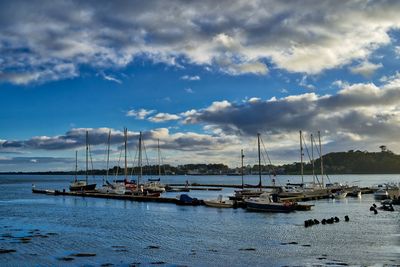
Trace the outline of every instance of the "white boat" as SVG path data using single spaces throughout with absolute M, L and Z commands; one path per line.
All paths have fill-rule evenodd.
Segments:
M 221 196 L 220 194 L 216 200 L 204 200 L 204 203 L 206 206 L 218 208 L 232 208 L 234 205 L 234 201 L 230 200 L 223 200 L 222 194 Z
M 337 199 L 342 199 L 346 198 L 347 194 L 348 194 L 347 192 L 343 190 L 338 190 L 340 191 L 336 191 L 333 195 L 334 198 Z
M 101 188 L 99 188 L 96 190 L 100 193 L 108 194 L 112 194 L 125 195 L 126 191 L 126 189 L 125 184 L 117 183 L 106 183 L 108 184 L 104 184 Z
M 165 185 L 159 182 L 148 182 L 144 184 L 143 187 L 144 190 L 150 193 L 163 193 L 167 190 L 165 190 Z
M 70 184 L 69 189 L 71 191 L 90 191 L 95 190 L 96 184 L 89 184 L 88 181 L 88 160 L 89 146 L 88 135 L 88 131 L 86 131 L 86 169 L 85 180 L 78 180 L 77 177 L 77 150 L 76 153 L 75 170 L 75 174 L 74 181 Z
M 268 212 L 290 212 L 295 210 L 295 204 L 290 202 L 274 202 L 270 193 L 263 193 L 257 198 L 251 198 L 247 200 L 245 200 L 246 208 L 246 209 L 250 210 Z
M 374 196 L 375 199 L 378 200 L 384 200 L 389 198 L 389 194 L 386 188 L 382 188 L 375 191 Z
M 150 193 L 163 193 L 166 191 L 165 186 L 165 185 L 160 182 L 161 170 L 161 154 L 159 140 L 158 141 L 158 146 L 157 144 L 158 152 L 158 178 L 149 178 L 147 182 L 143 185 L 144 190 Z

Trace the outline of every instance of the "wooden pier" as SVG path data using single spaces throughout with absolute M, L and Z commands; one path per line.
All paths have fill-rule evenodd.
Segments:
M 86 197 L 99 198 L 112 199 L 127 200 L 131 201 L 148 202 L 171 203 L 176 204 L 180 204 L 178 199 L 174 198 L 158 197 L 144 196 L 124 195 L 112 194 L 108 194 L 100 193 L 95 191 L 77 192 L 73 192 L 54 190 L 31 189 L 33 193 L 60 196 L 67 196 Z

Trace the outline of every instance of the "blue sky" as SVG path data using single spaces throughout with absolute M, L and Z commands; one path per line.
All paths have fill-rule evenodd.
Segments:
M 240 149 L 245 148 L 247 164 L 255 164 L 256 134 L 260 131 L 274 164 L 296 162 L 299 157 L 298 131 L 302 130 L 306 138 L 321 131 L 324 152 L 355 149 L 375 151 L 383 144 L 396 153 L 400 152 L 398 141 L 400 130 L 399 18 L 400 4 L 395 1 L 345 1 L 340 6 L 331 1 L 284 2 L 280 1 L 220 1 L 219 6 L 213 1 L 190 2 L 172 1 L 100 1 L 83 3 L 79 1 L 44 1 L 39 5 L 26 1 L 9 1 L 0 3 L 0 171 L 73 170 L 74 151 L 78 149 L 82 160 L 84 148 L 84 136 L 87 129 L 93 141 L 95 167 L 103 169 L 105 160 L 104 152 L 108 131 L 112 133 L 112 164 L 117 164 L 123 128 L 128 127 L 131 153 L 133 159 L 139 130 L 144 133 L 150 161 L 155 162 L 156 139 L 160 140 L 164 162 L 175 165 L 189 163 L 224 163 L 234 167 L 240 164 Z

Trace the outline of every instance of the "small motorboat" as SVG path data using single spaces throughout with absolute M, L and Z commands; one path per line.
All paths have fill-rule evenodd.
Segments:
M 332 194 L 333 198 L 338 199 L 342 199 L 346 198 L 346 197 L 348 193 L 345 191 L 343 190 L 340 190 L 336 191 L 334 194 L 333 192 L 333 196 Z
M 378 189 L 374 194 L 374 198 L 377 200 L 384 200 L 389 198 L 389 194 L 387 190 L 384 188 L 380 188 L 382 189 Z
M 295 211 L 295 203 L 291 202 L 274 202 L 271 194 L 264 192 L 266 193 L 262 193 L 259 197 L 255 198 L 251 198 L 247 200 L 244 201 L 246 205 L 246 209 L 255 211 L 270 212 L 290 212 Z
M 218 208 L 232 208 L 234 205 L 234 201 L 230 200 L 223 200 L 223 196 L 221 195 L 220 194 L 216 200 L 204 200 L 204 203 L 206 206 Z

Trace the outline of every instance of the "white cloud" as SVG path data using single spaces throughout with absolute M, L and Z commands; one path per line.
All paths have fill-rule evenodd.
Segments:
M 149 121 L 158 123 L 163 122 L 175 120 L 179 120 L 180 118 L 180 116 L 174 114 L 164 113 L 157 113 L 157 114 L 153 116 L 148 118 Z
M 349 68 L 352 73 L 358 74 L 362 75 L 367 78 L 371 77 L 375 72 L 378 69 L 383 67 L 383 65 L 381 63 L 377 64 L 372 63 L 367 61 L 365 61 L 356 66 L 352 67 Z
M 103 73 L 102 76 L 105 80 L 111 81 L 119 84 L 122 84 L 122 81 L 110 75 L 107 75 Z
M 195 92 L 190 88 L 185 88 L 185 92 L 190 93 L 188 94 L 192 94 Z
M 185 75 L 180 78 L 183 80 L 196 81 L 200 80 L 200 76 L 197 75 L 193 76 Z
M 142 120 L 144 119 L 155 112 L 156 112 L 155 110 L 151 110 L 141 109 L 137 110 L 133 109 L 131 110 L 129 110 L 126 114 L 126 116 L 131 117 L 136 117 L 134 118 Z
M 307 81 L 307 77 L 308 76 L 304 75 L 301 80 L 299 84 L 301 86 L 309 90 L 314 90 L 317 88 L 313 85 L 308 83 Z
M 328 69 L 343 67 L 356 61 L 366 61 L 377 48 L 391 44 L 390 31 L 400 27 L 400 3 L 395 1 L 347 1 L 341 5 L 331 1 L 314 1 L 300 2 L 272 0 L 259 2 L 255 0 L 243 1 L 222 1 L 218 6 L 212 1 L 193 2 L 168 1 L 168 5 L 161 0 L 148 3 L 112 2 L 107 5 L 107 11 L 103 5 L 69 1 L 58 2 L 51 5 L 37 5 L 29 1 L 21 2 L 7 1 L 0 4 L 0 45 L 1 56 L 0 80 L 23 85 L 28 83 L 77 77 L 81 65 L 89 65 L 101 71 L 124 67 L 138 57 L 146 57 L 154 61 L 180 67 L 189 63 L 203 66 L 207 70 L 218 70 L 235 75 L 246 73 L 264 75 L 268 73 L 267 63 L 284 70 L 306 74 L 317 74 Z M 354 71 L 367 75 L 373 72 L 380 64 L 367 63 Z M 67 69 L 56 69 L 67 64 Z M 57 10 L 63 10 L 62 16 Z

